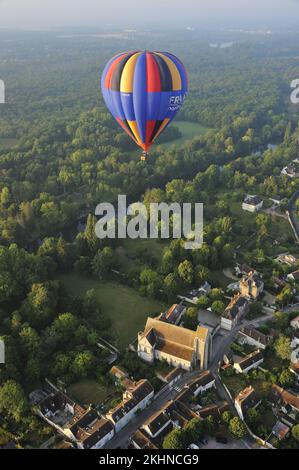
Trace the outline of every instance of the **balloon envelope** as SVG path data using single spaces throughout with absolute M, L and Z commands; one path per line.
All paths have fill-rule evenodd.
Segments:
M 107 106 L 113 116 L 132 139 L 146 152 L 161 133 L 168 126 L 182 106 L 188 89 L 188 79 L 185 67 L 177 57 L 167 52 L 134 51 L 119 54 L 111 59 L 106 66 L 103 73 L 101 83 L 102 93 Z

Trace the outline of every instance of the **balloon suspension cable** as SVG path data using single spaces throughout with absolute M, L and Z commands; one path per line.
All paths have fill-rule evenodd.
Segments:
M 147 161 L 149 156 L 149 153 L 147 151 L 143 151 L 140 159 L 142 160 L 140 161 Z

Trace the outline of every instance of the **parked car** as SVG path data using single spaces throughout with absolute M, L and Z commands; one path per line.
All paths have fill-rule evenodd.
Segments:
M 192 444 L 189 445 L 189 449 L 196 450 L 200 449 L 199 448 L 198 445 L 192 443 Z

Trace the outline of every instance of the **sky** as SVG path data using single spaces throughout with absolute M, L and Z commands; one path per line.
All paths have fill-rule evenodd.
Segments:
M 268 27 L 291 26 L 299 24 L 299 0 L 0 0 L 0 28 L 45 29 L 45 28 L 123 26 L 136 27 L 145 25 L 152 26 L 184 27 L 189 26 L 229 27 L 260 26 Z

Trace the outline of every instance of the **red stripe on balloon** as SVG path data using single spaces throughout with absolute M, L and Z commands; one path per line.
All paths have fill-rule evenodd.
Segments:
M 148 120 L 146 126 L 146 143 L 147 149 L 151 144 L 151 139 L 153 132 L 154 129 L 156 124 L 156 120 Z
M 110 90 L 112 77 L 116 67 L 121 60 L 128 54 L 126 53 L 125 53 L 113 61 L 113 62 L 108 70 L 106 74 L 105 81 L 105 87 Z
M 147 86 L 147 92 L 161 92 L 161 82 L 159 69 L 157 64 L 152 54 L 148 52 L 146 54 L 146 64 Z

